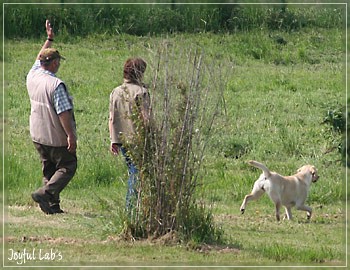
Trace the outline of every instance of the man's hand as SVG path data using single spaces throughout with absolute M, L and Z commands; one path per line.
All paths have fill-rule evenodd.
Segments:
M 49 20 L 46 20 L 45 24 L 47 36 L 47 39 L 43 45 L 37 56 L 36 60 L 39 60 L 40 58 L 40 56 L 43 50 L 47 48 L 50 48 L 54 37 L 54 32 L 51 26 L 51 24 Z M 48 40 L 49 39 L 51 40 Z
M 53 39 L 54 37 L 54 32 L 52 26 L 51 28 L 51 24 L 49 20 L 46 20 L 46 28 L 47 36 L 49 39 Z
M 77 143 L 76 138 L 73 134 L 73 136 L 68 136 L 67 138 L 68 146 L 67 148 L 70 153 L 75 153 L 77 148 Z

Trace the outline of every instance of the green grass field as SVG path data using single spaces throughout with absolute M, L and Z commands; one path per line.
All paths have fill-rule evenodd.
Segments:
M 345 32 L 335 29 L 305 29 L 296 33 L 257 31 L 229 35 L 199 34 L 180 34 L 163 37 L 107 36 L 100 35 L 81 38 L 63 44 L 57 36 L 54 46 L 68 59 L 62 63 L 58 76 L 67 83 L 74 98 L 79 140 L 78 145 L 79 168 L 73 180 L 61 194 L 62 207 L 68 213 L 54 216 L 45 216 L 31 199 L 30 194 L 41 185 L 41 166 L 29 135 L 29 121 L 30 106 L 25 84 L 25 78 L 44 40 L 5 40 L 5 120 L 6 124 L 5 189 L 5 266 L 19 266 L 20 260 L 11 260 L 12 251 L 25 251 L 34 253 L 36 259 L 26 261 L 20 266 L 94 266 L 244 266 L 344 266 L 346 262 L 345 244 L 346 220 L 345 205 L 346 187 L 345 172 L 338 149 L 343 137 L 329 125 L 323 123 L 328 111 L 343 109 L 346 103 L 345 74 Z M 196 195 L 212 211 L 216 224 L 224 229 L 224 243 L 216 245 L 189 243 L 174 243 L 174 236 L 169 235 L 156 240 L 124 241 L 119 235 L 124 226 L 121 221 L 125 200 L 127 172 L 122 158 L 115 158 L 109 154 L 108 113 L 109 94 L 122 80 L 122 65 L 129 56 L 142 56 L 149 64 L 145 81 L 152 81 L 155 52 L 164 41 L 181 52 L 197 46 L 202 47 L 209 64 L 212 58 L 221 61 L 228 70 L 233 64 L 224 93 L 222 107 L 209 142 L 201 174 L 201 182 Z M 307 203 L 315 210 L 311 222 L 306 222 L 306 213 L 293 210 L 294 220 L 275 222 L 274 207 L 267 197 L 249 204 L 244 215 L 240 215 L 239 206 L 261 172 L 245 164 L 248 159 L 260 160 L 273 170 L 286 175 L 294 173 L 302 164 L 311 163 L 318 168 L 321 178 L 311 189 Z M 176 59 L 172 59 L 174 72 L 181 67 Z M 288 42 L 283 45 L 275 41 L 280 36 Z

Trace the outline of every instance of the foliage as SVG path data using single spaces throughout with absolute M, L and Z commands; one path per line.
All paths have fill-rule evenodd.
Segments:
M 340 109 L 332 109 L 328 110 L 324 119 L 323 123 L 329 124 L 332 128 L 333 132 L 337 133 L 342 134 L 342 137 L 336 136 L 334 138 L 334 148 L 338 150 L 341 153 L 342 159 L 344 166 L 350 167 L 350 161 L 347 160 L 347 157 L 350 153 L 350 147 L 347 143 L 346 139 L 349 134 L 349 128 L 347 124 L 346 117 L 346 113 L 348 113 L 348 117 L 349 117 L 349 112 L 347 112 L 346 108 L 344 107 Z
M 328 124 L 332 127 L 334 132 L 342 134 L 342 138 L 335 141 L 335 145 L 336 144 L 338 149 L 341 154 L 343 163 L 345 166 L 350 167 L 350 161 L 346 159 L 348 155 L 349 157 L 350 151 L 350 146 L 347 144 L 346 139 L 349 135 L 349 128 L 346 119 L 346 112 L 348 113 L 348 117 L 349 117 L 349 113 L 346 109 L 345 107 L 341 109 L 329 110 L 328 110 L 323 122 Z
M 346 123 L 345 110 L 343 109 L 340 110 L 336 109 L 334 110 L 328 110 L 323 122 L 323 123 L 327 123 L 331 125 L 332 126 L 334 131 L 342 133 L 345 132 L 346 128 Z

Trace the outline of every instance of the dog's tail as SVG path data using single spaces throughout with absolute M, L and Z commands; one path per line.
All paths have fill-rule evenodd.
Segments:
M 261 169 L 264 173 L 265 177 L 268 178 L 271 176 L 271 173 L 269 169 L 263 164 L 253 160 L 249 160 L 251 161 L 248 161 L 248 165 L 249 164 L 257 168 Z

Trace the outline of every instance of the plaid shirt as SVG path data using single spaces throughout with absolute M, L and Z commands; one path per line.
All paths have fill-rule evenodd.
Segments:
M 73 109 L 73 107 L 70 100 L 71 98 L 69 97 L 64 85 L 60 84 L 54 91 L 53 98 L 53 103 L 57 114 Z M 35 70 L 41 68 L 40 64 L 40 60 L 36 60 L 31 70 Z M 42 69 L 42 72 L 50 75 L 55 77 L 57 76 L 53 73 L 47 70 Z
M 59 114 L 65 111 L 67 111 L 73 109 L 73 108 L 64 85 L 62 84 L 60 84 L 55 90 L 54 92 L 53 99 L 54 106 L 57 114 Z

